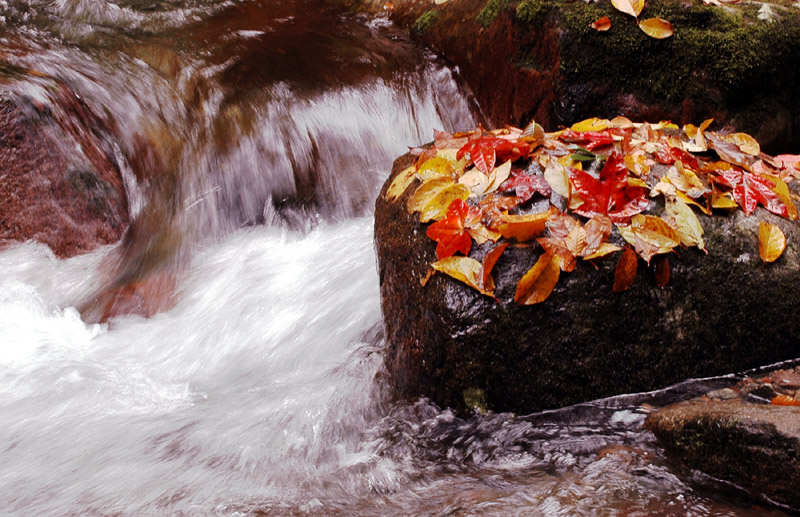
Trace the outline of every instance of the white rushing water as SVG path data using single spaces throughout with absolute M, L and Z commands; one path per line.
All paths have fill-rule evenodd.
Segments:
M 347 486 L 347 471 L 376 460 L 360 443 L 359 433 L 380 407 L 375 375 L 380 369 L 378 296 L 369 218 L 319 228 L 304 236 L 262 227 L 239 232 L 220 244 L 198 251 L 173 309 L 150 319 L 126 316 L 108 325 L 85 325 L 69 302 L 91 286 L 94 266 L 103 252 L 64 261 L 56 260 L 42 245 L 28 244 L 0 254 L 0 367 L 0 410 L 4 423 L 0 430 L 0 509 L 14 513 L 66 515 L 79 509 L 104 513 L 199 512 L 270 500 L 301 506 L 333 479 Z

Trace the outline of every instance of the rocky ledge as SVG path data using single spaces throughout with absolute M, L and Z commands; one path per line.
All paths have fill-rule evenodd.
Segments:
M 114 156 L 110 138 L 103 137 L 105 124 L 68 86 L 32 71 L 0 63 L 0 245 L 31 239 L 47 244 L 58 257 L 68 257 L 91 250 L 100 245 L 116 242 L 127 227 L 129 220 L 127 200 L 120 171 Z M 36 98 L 23 92 L 29 90 L 46 92 Z
M 730 483 L 747 492 L 751 497 L 800 511 L 800 443 L 800 372 L 795 368 L 773 372 L 760 379 L 747 378 L 737 386 L 710 393 L 700 398 L 669 406 L 649 415 L 645 426 L 653 432 L 674 460 L 691 469 L 700 471 L 712 478 Z M 760 401 L 773 401 L 773 404 L 754 403 Z

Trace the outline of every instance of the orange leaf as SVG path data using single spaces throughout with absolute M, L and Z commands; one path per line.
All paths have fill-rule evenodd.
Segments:
M 491 273 L 498 260 L 508 246 L 509 242 L 505 242 L 494 247 L 484 258 L 482 264 L 481 277 L 484 286 L 489 285 L 492 279 L 491 277 Z
M 557 283 L 559 278 L 561 269 L 560 264 L 560 259 L 551 253 L 545 253 L 539 257 L 536 263 L 523 277 L 519 282 L 515 294 L 514 301 L 526 305 L 531 305 L 539 303 L 547 299 Z
M 611 27 L 611 19 L 607 16 L 603 16 L 592 23 L 591 26 L 595 30 L 603 32 L 608 31 Z
M 651 18 L 640 22 L 639 27 L 649 36 L 656 39 L 664 39 L 673 35 L 674 31 L 672 24 L 666 20 L 659 18 Z
M 543 232 L 547 221 L 554 213 L 559 211 L 552 207 L 545 212 L 527 215 L 503 215 L 501 224 L 498 227 L 498 231 L 507 239 L 515 239 L 519 242 L 526 242 L 531 240 Z
M 430 265 L 435 270 L 446 274 L 464 283 L 480 292 L 482 294 L 489 296 L 493 296 L 494 285 L 490 278 L 490 284 L 484 285 L 481 278 L 481 273 L 482 265 L 476 260 L 468 257 L 458 256 L 450 256 L 437 261 Z
M 777 395 L 771 399 L 771 404 L 775 405 L 792 406 L 800 406 L 800 401 L 790 396 L 781 394 L 782 395 Z
M 636 253 L 629 247 L 626 246 L 617 264 L 615 272 L 615 280 L 612 288 L 612 292 L 622 292 L 628 290 L 634 282 L 636 276 L 638 265 L 638 258 Z
M 771 223 L 762 220 L 759 225 L 759 254 L 764 262 L 773 262 L 779 258 L 785 249 L 786 245 L 785 236 L 779 227 Z

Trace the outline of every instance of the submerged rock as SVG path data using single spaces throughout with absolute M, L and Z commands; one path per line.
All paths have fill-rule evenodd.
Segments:
M 465 409 L 480 399 L 490 410 L 526 413 L 619 394 L 657 389 L 688 378 L 740 371 L 800 356 L 800 321 L 795 316 L 799 289 L 800 225 L 759 209 L 748 218 L 741 210 L 715 216 L 698 215 L 705 231 L 707 254 L 696 248 L 683 249 L 670 256 L 671 276 L 667 287 L 657 287 L 652 267 L 640 272 L 628 292 L 612 293 L 616 260 L 580 262 L 573 272 L 564 274 L 546 302 L 526 307 L 513 302 L 515 285 L 542 252 L 538 244 L 509 247 L 495 266 L 496 300 L 444 274 L 437 274 L 421 285 L 435 256 L 435 243 L 424 235 L 426 226 L 405 209 L 411 188 L 398 201 L 387 201 L 385 194 L 394 176 L 413 163 L 413 156 L 406 155 L 398 159 L 376 203 L 375 239 L 379 266 L 381 297 L 388 346 L 387 363 L 401 396 L 428 396 L 440 405 Z M 788 245 L 782 257 L 772 264 L 761 264 L 758 252 L 758 224 L 762 219 L 775 223 L 784 231 Z M 469 256 L 481 260 L 488 251 L 489 245 L 474 247 Z
M 12 87 L 16 78 L 0 76 L 0 98 L 0 244 L 31 239 L 47 244 L 58 257 L 69 257 L 118 240 L 127 226 L 129 219 L 127 201 L 120 172 L 109 146 L 99 135 L 102 131 L 100 121 L 82 101 L 67 87 L 57 83 L 49 84 L 48 103 L 21 93 Z M 24 75 L 31 72 L 20 70 L 15 75 Z M 12 74 L 8 70 L 2 69 L 3 74 Z
M 690 468 L 699 470 L 715 478 L 730 482 L 747 491 L 754 497 L 800 510 L 800 407 L 790 407 L 748 403 L 739 399 L 725 401 L 705 399 L 690 401 L 669 406 L 649 416 L 645 424 L 664 445 L 669 454 Z

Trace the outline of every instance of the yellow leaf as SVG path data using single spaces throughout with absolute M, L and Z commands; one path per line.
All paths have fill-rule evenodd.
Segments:
M 688 196 L 684 193 L 680 191 L 676 191 L 677 197 L 686 203 L 695 206 L 699 209 L 706 215 L 711 215 L 712 212 L 705 206 L 700 204 L 696 201 Z
M 761 152 L 759 143 L 755 138 L 745 133 L 734 133 L 722 136 L 721 137 L 724 141 L 735 144 L 743 153 L 753 156 L 758 156 Z
M 659 217 L 638 214 L 631 219 L 631 227 L 634 237 L 634 246 L 637 253 L 645 260 L 649 263 L 653 256 L 663 253 L 667 253 L 680 244 L 680 237 L 677 231 L 673 228 L 664 220 Z
M 453 184 L 441 190 L 425 205 L 420 214 L 420 222 L 427 222 L 444 219 L 451 202 L 457 199 L 465 200 L 470 196 L 470 191 L 466 186 L 459 184 Z
M 453 179 L 448 177 L 441 177 L 426 182 L 419 186 L 412 196 L 407 200 L 407 211 L 410 213 L 419 212 L 442 190 L 454 184 Z
M 489 184 L 489 180 L 488 176 L 476 168 L 473 168 L 468 171 L 459 178 L 458 183 L 465 186 L 474 194 L 478 196 L 483 194 L 486 190 Z
M 571 183 L 569 179 L 565 168 L 562 164 L 555 160 L 550 160 L 547 165 L 544 174 L 545 179 L 553 191 L 562 196 L 569 199 L 571 195 Z
M 720 193 L 714 190 L 712 194 L 712 202 L 711 207 L 717 209 L 735 209 L 739 206 L 736 202 L 732 197 L 730 192 Z
M 636 154 L 632 154 L 626 155 L 624 159 L 626 166 L 630 172 L 634 173 L 637 176 L 646 178 L 650 172 L 650 167 L 647 162 L 647 158 L 645 154 L 640 153 Z
M 695 246 L 702 250 L 704 247 L 703 230 L 697 217 L 689 206 L 683 200 L 676 198 L 671 199 L 667 199 L 665 205 L 667 215 L 671 218 L 680 237 L 681 244 L 688 247 Z
M 503 215 L 501 224 L 497 227 L 502 236 L 508 239 L 515 239 L 519 242 L 526 242 L 531 240 L 541 234 L 545 229 L 547 220 L 554 214 L 559 211 L 553 207 L 546 211 L 534 214 L 524 215 Z
M 773 262 L 779 258 L 785 249 L 786 245 L 786 241 L 785 236 L 779 227 L 771 223 L 762 220 L 759 225 L 759 254 L 764 262 Z
M 468 227 L 466 230 L 469 235 L 478 245 L 482 245 L 488 241 L 496 242 L 502 235 L 498 232 L 489 229 L 481 224 L 476 226 Z
M 386 192 L 385 198 L 391 201 L 393 201 L 400 197 L 406 191 L 408 187 L 415 179 L 416 168 L 412 165 L 396 175 Z
M 576 123 L 572 125 L 571 129 L 578 132 L 597 131 L 601 131 L 606 129 L 609 125 L 609 121 L 605 119 L 601 119 L 594 117 Z
M 604 16 L 592 22 L 591 27 L 596 30 L 602 32 L 608 31 L 611 27 L 611 21 L 608 16 Z
M 644 6 L 644 0 L 611 0 L 612 5 L 618 10 L 626 14 L 628 14 L 638 19 L 638 16 L 641 12 Z
M 639 27 L 649 36 L 656 39 L 664 39 L 673 35 L 674 31 L 672 24 L 666 20 L 659 18 L 651 18 L 640 22 Z
M 694 198 L 698 198 L 706 194 L 709 190 L 694 172 L 685 168 L 681 161 L 676 161 L 674 166 L 669 169 L 666 176 L 670 183 L 674 185 L 679 190 L 685 193 L 690 197 Z
M 469 257 L 459 256 L 451 256 L 432 263 L 431 266 L 434 270 L 444 273 L 456 279 L 477 290 L 482 294 L 493 297 L 494 283 L 490 275 L 485 286 L 483 285 L 482 272 L 483 267 L 481 263 L 476 260 Z
M 791 220 L 798 220 L 798 211 L 791 197 L 791 194 L 786 183 L 779 177 L 768 174 L 760 174 L 773 182 L 774 186 L 772 189 L 779 198 L 787 207 L 787 218 Z
M 591 260 L 603 257 L 610 254 L 618 251 L 623 249 L 615 245 L 608 242 L 604 242 L 591 254 L 583 257 L 584 260 Z
M 536 263 L 522 278 L 518 283 L 514 299 L 515 302 L 526 305 L 531 305 L 539 303 L 547 299 L 557 283 L 559 278 L 561 269 L 559 256 L 549 253 L 545 253 L 539 257 Z
M 418 169 L 417 174 L 423 181 L 431 180 L 440 177 L 451 177 L 455 171 L 454 165 L 448 160 L 441 157 L 437 156 L 424 162 Z
M 489 175 L 489 182 L 487 188 L 484 193 L 489 193 L 494 191 L 509 177 L 511 169 L 511 162 L 510 160 L 497 167 L 495 167 Z

